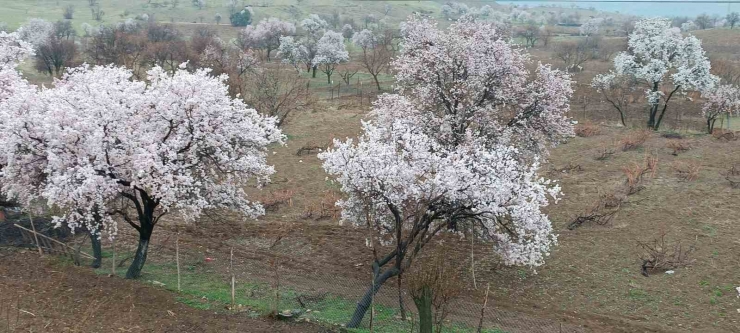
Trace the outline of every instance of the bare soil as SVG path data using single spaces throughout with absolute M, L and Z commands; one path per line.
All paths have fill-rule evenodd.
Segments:
M 249 318 L 244 315 L 232 315 L 195 309 L 176 301 L 173 293 L 138 282 L 94 274 L 89 268 L 60 264 L 56 258 L 41 258 L 31 251 L 6 250 L 0 251 L 0 332 L 215 332 L 327 332 L 322 328 L 309 324 L 288 323 L 256 318 Z

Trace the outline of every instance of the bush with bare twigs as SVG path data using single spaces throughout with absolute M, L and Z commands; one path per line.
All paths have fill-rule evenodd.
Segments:
M 690 144 L 680 140 L 672 140 L 667 143 L 666 147 L 670 149 L 672 149 L 672 155 L 676 156 L 680 153 L 690 150 L 691 148 Z
M 625 185 L 626 189 L 625 191 L 626 195 L 631 195 L 636 193 L 643 189 L 644 187 L 643 183 L 646 177 L 646 176 L 653 177 L 657 169 L 658 160 L 656 156 L 651 154 L 646 154 L 643 164 L 641 164 L 634 162 L 628 166 L 623 167 L 622 170 L 626 177 Z
M 595 159 L 600 161 L 609 159 L 609 158 L 615 154 L 616 150 L 613 145 L 601 145 L 599 149 L 599 153 L 595 158 Z
M 293 203 L 292 199 L 296 191 L 287 189 L 286 190 L 272 191 L 266 196 L 262 198 L 261 202 L 265 210 L 269 212 L 274 212 L 278 210 L 282 206 L 286 206 L 292 207 Z
M 410 294 L 416 305 L 419 317 L 420 332 L 432 332 L 441 333 L 444 322 L 449 312 L 449 304 L 462 293 L 462 284 L 460 279 L 461 267 L 456 266 L 456 262 L 448 259 L 446 255 L 449 249 L 439 246 L 430 257 L 421 259 L 416 267 L 412 268 L 407 274 L 407 286 Z
M 617 214 L 626 198 L 623 194 L 618 191 L 615 191 L 610 193 L 600 193 L 596 202 L 589 207 L 583 214 L 577 216 L 567 227 L 569 230 L 573 230 L 584 224 L 590 223 L 594 223 L 598 225 L 604 225 L 610 222 Z
M 627 151 L 636 149 L 642 147 L 645 142 L 649 139 L 651 135 L 651 131 L 646 129 L 642 129 L 644 130 L 639 130 L 631 131 L 620 140 L 621 147 L 623 151 Z
M 729 130 L 719 129 L 714 129 L 712 133 L 712 135 L 715 139 L 723 141 L 735 141 L 739 138 L 738 137 L 735 132 Z
M 334 138 L 332 137 L 327 141 L 325 142 L 309 141 L 299 148 L 296 153 L 297 156 L 313 154 L 316 154 L 326 150 L 332 143 Z
M 336 191 L 329 190 L 324 193 L 321 200 L 317 203 L 309 204 L 304 210 L 302 214 L 302 218 L 307 219 L 313 219 L 318 220 L 327 218 L 336 219 L 340 216 L 341 209 L 336 206 L 336 202 L 340 199 L 340 195 Z
M 732 188 L 740 188 L 740 168 L 736 165 L 731 166 L 725 175 L 725 178 L 729 183 Z
M 665 234 L 662 234 L 661 236 L 650 241 L 646 242 L 637 241 L 637 245 L 644 251 L 640 256 L 641 264 L 641 269 L 642 275 L 648 277 L 650 272 L 672 270 L 687 266 L 690 262 L 688 258 L 690 253 L 694 250 L 693 246 L 685 248 L 678 242 L 671 244 L 665 240 Z
M 576 135 L 580 137 L 590 137 L 594 136 L 599 135 L 601 131 L 599 126 L 590 122 L 585 122 L 575 126 L 574 130 Z
M 690 182 L 695 181 L 698 177 L 702 167 L 699 163 L 694 161 L 682 162 L 677 161 L 673 163 L 672 168 L 676 173 L 681 180 Z
M 562 174 L 569 174 L 577 172 L 581 172 L 585 169 L 579 164 L 574 164 L 573 162 L 569 162 L 566 166 L 560 168 L 554 167 L 550 167 L 552 168 L 548 171 L 551 175 L 564 173 Z

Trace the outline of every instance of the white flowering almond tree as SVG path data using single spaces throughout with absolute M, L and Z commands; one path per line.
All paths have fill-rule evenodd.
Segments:
M 604 22 L 604 18 L 591 18 L 579 27 L 579 31 L 581 35 L 586 36 L 590 36 L 599 35 L 600 29 Z
M 138 278 L 146 260 L 149 243 L 155 226 L 165 214 L 175 214 L 187 221 L 192 221 L 209 209 L 229 209 L 237 211 L 250 218 L 255 218 L 263 213 L 262 205 L 248 200 L 243 188 L 255 183 L 263 184 L 275 170 L 264 162 L 266 145 L 283 141 L 273 118 L 261 116 L 238 99 L 231 99 L 224 84 L 225 76 L 212 78 L 205 69 L 190 73 L 182 69 L 170 75 L 158 66 L 148 72 L 147 83 L 133 80 L 130 70 L 114 67 L 83 67 L 71 71 L 51 89 L 41 90 L 30 117 L 21 117 L 14 123 L 16 136 L 8 139 L 21 143 L 7 148 L 4 155 L 8 163 L 3 170 L 3 192 L 23 198 L 29 174 L 35 166 L 22 162 L 34 159 L 24 147 L 35 146 L 32 152 L 46 159 L 46 179 L 38 194 L 50 205 L 58 207 L 65 213 L 54 218 L 55 224 L 66 224 L 73 229 L 83 226 L 94 232 L 103 229 L 112 235 L 116 233 L 119 218 L 139 232 L 139 243 L 134 259 L 126 274 L 126 278 Z M 24 134 L 26 127 L 44 129 L 36 133 Z
M 347 327 L 358 327 L 374 295 L 385 281 L 404 272 L 423 248 L 440 233 L 450 230 L 475 230 L 476 235 L 492 243 L 495 251 L 506 264 L 540 266 L 556 241 L 549 219 L 540 209 L 558 196 L 559 188 L 537 176 L 538 156 L 551 144 L 573 135 L 572 125 L 565 115 L 569 108 L 568 99 L 572 92 L 570 79 L 566 74 L 542 65 L 531 76 L 525 66 L 529 59 L 491 24 L 464 18 L 444 31 L 438 30 L 435 23 L 414 16 L 403 25 L 401 51 L 393 64 L 397 79 L 398 93 L 382 95 L 374 105 L 373 120 L 363 124 L 364 132 L 357 141 L 335 142 L 335 147 L 319 155 L 327 172 L 336 178 L 347 198 L 339 202 L 343 220 L 369 229 L 372 235 L 370 242 L 376 255 L 372 267 L 375 281 L 360 301 Z M 378 254 L 378 244 L 394 246 L 388 253 Z
M 317 47 L 317 52 L 312 61 L 313 65 L 321 68 L 321 69 L 327 76 L 327 83 L 332 85 L 331 76 L 338 65 L 349 61 L 349 54 L 346 49 L 343 41 L 343 37 L 340 33 L 332 31 L 326 31 L 325 33 L 319 41 Z
M 295 34 L 296 30 L 295 26 L 289 22 L 283 21 L 277 18 L 271 17 L 261 21 L 255 26 L 248 26 L 242 31 L 240 36 L 243 46 L 255 49 L 264 50 L 268 62 L 270 61 L 272 51 L 277 50 L 280 45 L 280 38 L 284 36 L 290 36 Z
M 601 74 L 594 79 L 604 83 L 625 75 L 630 76 L 646 86 L 646 93 L 649 106 L 649 115 L 647 127 L 658 130 L 671 100 L 679 93 L 690 91 L 702 91 L 713 88 L 718 79 L 710 73 L 710 63 L 701 45 L 701 41 L 694 36 L 682 36 L 680 29 L 671 27 L 671 20 L 662 18 L 643 19 L 636 23 L 634 31 L 628 38 L 628 51 L 621 53 L 614 58 L 614 70 L 606 74 Z
M 740 114 L 740 90 L 738 87 L 731 85 L 723 84 L 703 93 L 702 96 L 706 99 L 702 107 L 702 112 L 706 120 L 708 134 L 712 134 L 716 120 L 723 116 L 727 115 L 728 116 Z
M 278 56 L 282 58 L 282 62 L 292 65 L 297 71 L 300 71 L 299 65 L 305 65 L 310 71 L 311 65 L 311 60 L 309 57 L 307 48 L 291 36 L 280 37 L 280 44 L 278 50 Z

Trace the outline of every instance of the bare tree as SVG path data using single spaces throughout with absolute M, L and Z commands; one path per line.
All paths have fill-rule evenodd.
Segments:
M 526 26 L 517 30 L 516 36 L 525 39 L 525 46 L 534 47 L 536 43 L 540 37 L 540 28 L 534 24 L 530 24 Z
M 73 5 L 69 5 L 64 8 L 63 16 L 64 18 L 69 20 L 73 19 L 74 13 L 74 7 Z
M 290 115 L 296 111 L 305 110 L 309 107 L 312 102 L 306 78 L 302 79 L 296 71 L 280 64 L 279 66 L 259 69 L 249 76 L 245 86 L 244 98 L 247 104 L 266 115 L 276 117 L 278 126 L 282 126 Z
M 95 19 L 97 21 L 102 21 L 102 19 L 105 14 L 105 13 L 99 5 L 96 5 L 91 7 L 91 12 L 94 20 Z
M 740 21 L 740 13 L 736 12 L 731 12 L 733 13 L 729 13 L 726 17 L 727 25 L 729 25 L 731 29 L 734 29 L 734 25 L 735 27 Z
M 712 21 L 713 21 L 711 17 L 706 14 L 702 14 L 698 16 L 697 16 L 694 22 L 701 30 L 707 29 L 712 27 L 713 26 Z
M 716 75 L 721 78 L 722 82 L 729 84 L 736 85 L 740 85 L 740 63 L 724 59 L 717 59 L 712 61 L 712 65 L 711 67 L 712 73 Z
M 549 43 L 551 39 L 555 34 L 554 30 L 550 27 L 549 26 L 545 26 L 540 29 L 540 37 L 542 41 L 544 47 L 548 47 Z
M 380 92 L 381 88 L 378 78 L 379 74 L 388 69 L 393 53 L 393 34 L 391 30 L 386 30 L 380 34 L 375 34 L 371 31 L 366 29 L 353 35 L 353 43 L 361 48 L 362 52 L 360 59 L 365 68 L 375 81 L 377 88 Z
M 589 60 L 593 59 L 594 55 L 593 48 L 590 42 L 591 38 L 585 38 L 578 41 L 565 41 L 556 45 L 555 50 L 555 56 L 564 62 L 565 68 L 569 71 L 578 71 L 582 70 L 582 65 Z

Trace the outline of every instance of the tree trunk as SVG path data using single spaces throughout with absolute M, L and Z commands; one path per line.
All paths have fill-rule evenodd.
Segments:
M 317 66 L 313 66 L 312 69 L 312 78 L 316 78 Z
M 398 274 L 397 285 L 398 289 L 399 307 L 400 311 L 401 319 L 405 321 L 406 319 L 406 313 L 404 305 L 402 290 L 402 274 Z
M 620 115 L 621 122 L 624 127 L 626 127 L 625 116 L 623 111 L 622 110 L 618 110 Z
M 331 78 L 331 74 L 329 73 L 327 73 L 327 81 L 330 86 L 332 83 Z
M 372 74 L 374 80 L 376 84 L 377 90 L 380 91 L 381 91 L 381 89 L 380 84 L 378 79 L 377 74 Z
M 142 225 L 139 231 L 140 237 L 139 242 L 135 256 L 133 261 L 126 274 L 126 279 L 136 279 L 140 277 L 142 269 L 146 261 L 151 234 L 153 230 L 153 225 L 149 223 Z
M 421 292 L 418 298 L 414 296 L 414 303 L 416 304 L 417 310 L 419 314 L 419 333 L 432 333 L 433 331 L 432 299 L 432 289 L 428 286 L 423 286 Z
M 94 257 L 93 261 L 91 265 L 92 268 L 99 268 L 101 267 L 102 259 L 102 254 L 101 243 L 100 238 L 92 233 L 89 233 L 90 238 Z
M 400 272 L 396 267 L 389 269 L 376 277 L 374 283 L 368 289 L 358 303 L 355 311 L 352 317 L 345 327 L 349 328 L 358 328 L 366 312 L 370 306 L 373 296 L 377 293 L 384 282 L 400 273 Z

